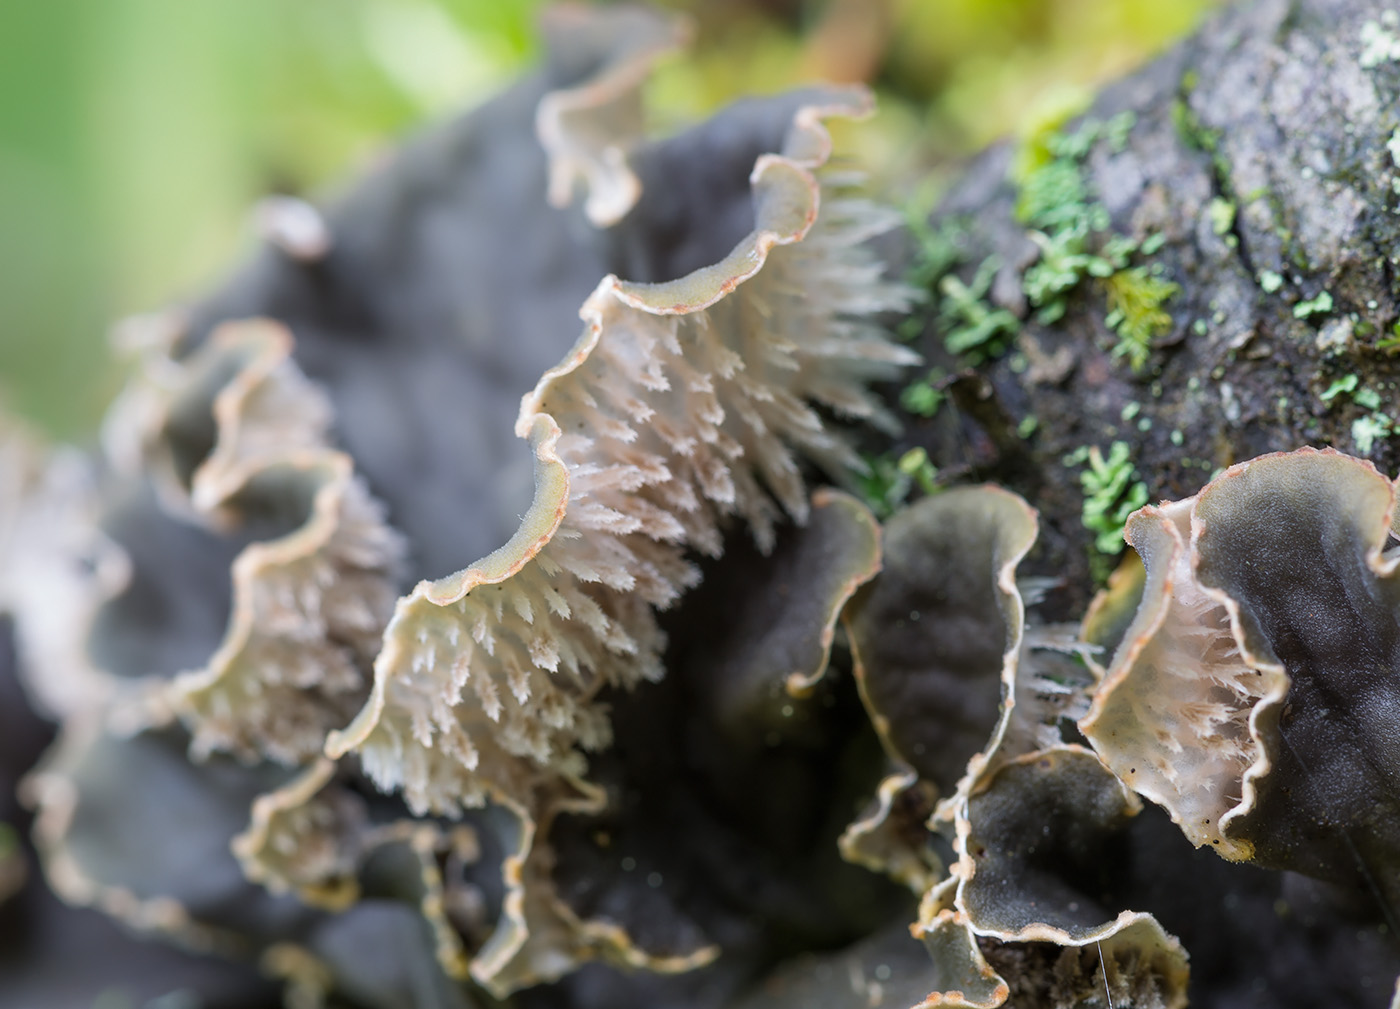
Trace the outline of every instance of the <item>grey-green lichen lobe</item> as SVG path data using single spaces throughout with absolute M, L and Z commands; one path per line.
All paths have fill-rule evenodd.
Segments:
M 1027 563 L 1081 586 L 1050 601 L 1068 615 L 1088 602 L 1092 532 L 1081 526 L 1077 472 L 1059 465 L 1061 457 L 1090 446 L 1127 442 L 1151 499 L 1188 497 L 1220 469 L 1242 459 L 1310 444 L 1331 444 L 1391 468 L 1400 463 L 1388 406 L 1400 364 L 1390 353 L 1400 307 L 1392 277 L 1400 239 L 1396 166 L 1387 145 L 1400 121 L 1400 63 L 1363 66 L 1362 26 L 1384 16 L 1386 3 L 1339 4 L 1334 0 L 1270 0 L 1225 11 L 1189 42 L 1136 76 L 1106 90 L 1085 118 L 1102 123 L 1127 110 L 1136 116 L 1122 149 L 1101 137 L 1080 161 L 1087 194 L 1109 213 L 1108 233 L 1139 242 L 1161 234 L 1162 247 L 1132 259 L 1181 289 L 1161 305 L 1172 323 L 1153 338 L 1144 367 L 1136 373 L 1115 349 L 1120 335 L 1104 321 L 1111 307 L 1102 283 L 1083 283 L 1069 292 L 1065 316 L 1048 324 L 1036 320 L 1020 283 L 1037 255 L 1015 213 L 1018 195 L 1005 146 L 982 156 L 933 217 L 961 224 L 958 276 L 969 282 L 979 263 L 994 253 L 1002 264 L 987 303 L 1022 317 L 1021 332 L 1003 357 L 975 365 L 976 380 L 963 379 L 932 327 L 914 344 L 931 364 L 948 370 L 944 404 L 934 417 L 909 416 L 907 437 L 895 451 L 923 446 L 945 482 L 961 476 L 1001 481 L 1034 501 L 1044 517 L 1040 552 Z M 1318 398 L 1334 379 L 1353 370 L 1383 397 L 1378 409 Z M 1017 436 L 1018 425 L 1032 415 L 1037 422 L 1031 438 Z M 1123 409 L 1133 402 L 1140 408 L 1126 421 Z
M 1194 509 L 1196 574 L 1204 588 L 1225 594 L 1238 605 L 1237 632 L 1246 650 L 1264 664 L 1282 664 L 1290 680 L 1282 705 L 1262 705 L 1250 721 L 1261 738 L 1268 766 L 1251 768 L 1239 814 L 1221 824 L 1226 834 L 1252 846 L 1254 862 L 1344 884 L 1393 908 L 1400 895 L 1395 866 L 1400 859 L 1400 803 L 1393 770 L 1400 758 L 1392 715 L 1400 701 L 1400 592 L 1392 559 L 1383 557 L 1396 498 L 1389 481 L 1361 462 L 1337 454 L 1308 452 L 1260 459 L 1229 472 L 1202 494 Z
M 954 489 L 899 512 L 884 528 L 884 569 L 847 605 L 845 620 L 863 700 L 892 758 L 909 765 L 946 795 L 952 792 L 970 760 L 993 736 L 1014 670 L 1022 633 L 1023 605 L 1013 583 L 1015 566 L 1035 540 L 1034 512 L 1020 499 L 994 487 Z
M 1005 767 L 967 804 L 968 833 L 959 843 L 964 855 L 959 899 L 976 931 L 1006 938 L 1049 940 L 1067 944 L 1091 941 L 1109 934 L 1120 911 L 1099 902 L 1108 901 L 1111 840 L 1141 808 L 1139 800 L 1090 753 L 1076 746 L 1061 746 L 1022 756 Z

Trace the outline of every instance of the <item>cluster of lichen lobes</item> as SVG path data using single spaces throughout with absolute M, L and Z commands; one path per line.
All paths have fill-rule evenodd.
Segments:
M 618 283 L 591 300 L 589 337 L 547 378 L 521 422 L 535 449 L 540 490 L 517 544 L 414 595 L 396 619 L 396 651 L 362 720 L 374 732 L 385 709 L 400 719 L 359 752 L 380 783 L 404 789 L 414 810 L 453 813 L 487 799 L 510 804 L 519 824 L 507 861 L 504 920 L 471 970 L 497 993 L 560 975 L 590 956 L 659 971 L 692 969 L 715 953 L 700 927 L 666 956 L 634 942 L 616 918 L 579 921 L 575 906 L 552 889 L 551 821 L 593 816 L 607 799 L 587 783 L 584 754 L 609 745 L 608 704 L 662 669 L 649 607 L 670 604 L 696 577 L 680 548 L 717 552 L 722 524 L 737 514 L 765 546 L 783 509 L 800 519 L 809 507 L 794 447 L 857 482 L 887 526 L 887 571 L 847 613 L 862 695 L 895 767 L 879 786 L 875 811 L 848 829 L 842 851 L 925 894 L 916 931 L 934 955 L 932 1004 L 1036 1004 L 1054 980 L 1067 1004 L 1183 1005 L 1185 955 L 1152 919 L 1122 911 L 1106 881 L 1139 806 L 1129 789 L 1168 808 L 1187 838 L 1228 856 L 1325 878 L 1393 906 L 1400 813 L 1370 768 L 1395 765 L 1388 737 L 1353 731 L 1395 706 L 1391 681 L 1396 608 L 1385 531 L 1394 496 L 1386 480 L 1355 463 L 1307 454 L 1262 459 L 1226 472 L 1198 497 L 1139 512 L 1161 472 L 1118 434 L 1153 428 L 1140 403 L 1103 395 L 1111 422 L 1052 432 L 1051 477 L 1066 482 L 1098 575 L 1128 540 L 1147 559 L 1146 581 L 1118 586 L 1108 655 L 1077 646 L 1063 629 L 1025 618 L 1037 590 L 1017 584 L 1017 564 L 1035 537 L 1034 512 L 1013 495 L 989 486 L 940 492 L 965 469 L 961 460 L 917 446 L 867 454 L 863 466 L 794 398 L 723 394 L 762 369 L 732 366 L 723 310 L 674 323 L 683 298 L 647 319 L 647 289 Z M 1172 328 L 1173 283 L 1137 257 L 1156 252 L 1160 235 L 1138 243 L 1114 233 L 1085 176 L 1092 147 L 1121 152 L 1134 125 L 1129 114 L 1036 138 L 1017 173 L 1016 217 L 1036 248 L 1020 279 L 1036 334 L 1074 323 L 1085 295 L 1100 295 L 1116 342 L 1077 359 L 1097 382 L 1129 387 L 1153 359 L 1154 342 Z M 441 938 L 455 933 L 442 908 L 442 865 L 461 868 L 469 842 L 417 819 L 366 829 L 360 800 L 328 763 L 266 795 L 238 853 L 251 877 L 326 904 L 357 893 L 357 859 L 392 842 L 413 848 L 424 883 L 423 913 Z M 909 283 L 935 294 L 903 333 L 932 329 L 946 364 L 1020 375 L 1023 321 L 1004 303 L 1005 260 L 976 253 L 962 226 L 918 224 Z M 1392 434 L 1384 380 L 1351 372 L 1313 386 L 1364 455 Z M 903 385 L 898 404 L 920 423 L 947 419 L 952 367 L 931 367 Z M 1310 339 L 1348 298 L 1310 281 L 1280 313 Z M 1183 99 L 1173 109 L 1183 141 L 1210 155 L 1217 186 L 1230 174 L 1221 133 L 1202 124 Z M 811 651 L 825 664 L 842 595 L 870 572 L 831 570 Z M 1203 207 L 1204 234 L 1237 251 L 1247 199 L 1216 195 Z M 610 156 L 581 143 L 568 151 L 574 171 L 628 189 Z M 777 415 L 801 432 L 796 447 L 743 444 L 731 419 L 766 430 Z M 753 688 L 759 705 L 781 725 L 799 691 L 791 677 Z M 1227 422 L 1239 420 L 1234 346 L 1211 371 Z M 700 435 L 671 425 L 650 394 L 693 396 Z M 861 416 L 861 390 L 824 381 L 814 399 L 832 413 Z M 1266 302 L 1299 277 L 1264 269 L 1254 274 Z M 873 1004 L 892 973 L 885 963 L 854 987 Z M 1211 408 L 1198 375 L 1181 384 L 1179 405 Z M 467 972 L 464 950 L 443 939 L 438 956 L 455 977 Z M 1391 345 L 1348 343 L 1352 329 L 1326 351 L 1390 352 Z M 1378 26 L 1362 63 L 1393 59 Z M 318 630 L 316 605 L 277 597 L 273 616 L 304 608 Z M 1184 458 L 1173 468 L 1204 480 L 1214 460 Z M 1341 697 L 1366 710 L 1359 720 L 1320 702 Z M 634 369 L 650 347 L 673 368 Z M 350 732 L 333 752 L 346 757 L 369 737 Z M 669 897 L 671 883 L 648 871 L 645 890 Z M 1037 430 L 1029 413 L 1011 425 L 1023 441 Z M 631 382 L 620 392 L 605 381 L 613 366 Z M 591 839 L 601 851 L 619 842 L 600 828 Z M 1036 502 L 1049 512 L 1065 502 L 1050 490 Z M 622 444 L 618 458 L 594 453 L 597 442 Z M 289 640 L 304 646 L 306 627 L 292 622 Z M 958 866 L 936 884 L 947 850 Z M 909 360 L 881 350 L 880 366 Z M 1235 446 L 1217 438 L 1223 463 Z
M 592 757 L 613 743 L 612 707 L 641 684 L 664 678 L 666 639 L 656 616 L 700 581 L 696 554 L 716 559 L 743 533 L 771 564 L 782 525 L 810 523 L 806 562 L 819 572 L 783 586 L 795 623 L 757 695 L 809 693 L 826 666 L 841 604 L 873 571 L 879 530 L 859 501 L 808 486 L 814 471 L 851 482 L 866 469 L 842 423 L 896 426 L 869 386 L 895 377 L 918 356 L 891 340 L 876 318 L 908 311 L 909 289 L 890 279 L 868 240 L 898 223 L 895 215 L 857 195 L 848 176 L 824 171 L 832 143 L 823 121 L 870 112 L 865 88 L 817 88 L 733 107 L 716 126 L 643 148 L 630 133 L 642 70 L 677 33 L 669 19 L 639 11 L 568 9 L 556 15 L 579 34 L 592 76 L 526 105 L 510 94 L 501 103 L 537 132 L 559 213 L 537 209 L 551 227 L 570 214 L 575 181 L 591 189 L 581 211 L 595 230 L 569 251 L 594 287 L 582 306 L 583 333 L 569 350 L 576 320 L 550 336 L 563 359 L 522 392 L 514 454 L 533 458 L 534 499 L 503 546 L 449 576 L 421 582 L 395 603 L 406 553 L 422 564 L 438 535 L 411 506 L 416 488 L 388 487 L 399 508 L 381 507 L 358 472 L 392 470 L 395 439 L 427 441 L 445 425 L 427 402 L 425 431 L 382 422 L 396 412 L 364 408 L 384 430 L 367 433 L 359 409 L 407 372 L 416 397 L 462 364 L 458 335 L 386 355 L 385 368 L 326 369 L 317 326 L 255 321 L 181 329 L 149 348 L 113 424 L 132 423 L 121 464 L 158 488 L 142 499 L 165 523 L 188 522 L 232 561 L 231 618 L 204 665 L 166 681 L 142 668 L 128 685 L 99 670 L 103 691 L 82 700 L 123 732 L 73 735 L 37 784 L 48 864 L 71 900 L 108 909 L 141 927 L 258 951 L 311 977 L 321 999 L 344 980 L 313 939 L 352 917 L 390 881 L 449 987 L 469 977 L 497 997 L 564 976 L 591 958 L 668 974 L 697 969 L 719 953 L 698 923 L 678 939 L 634 934 L 629 908 L 585 910 L 557 879 L 565 819 L 623 815 L 621 798 L 590 779 Z M 137 751 L 180 776 L 225 776 L 238 787 L 206 795 L 222 815 L 202 822 L 236 902 L 293 893 L 313 907 L 289 924 L 224 925 L 221 908 L 182 906 L 158 866 L 137 865 L 148 825 L 92 789 L 87 778 L 108 749 Z M 600 276 L 594 245 L 627 245 L 659 272 L 673 236 L 608 227 L 684 203 L 694 231 L 752 210 L 749 234 L 694 239 L 713 260 L 661 284 Z M 133 554 L 132 595 L 99 612 L 94 636 L 121 631 L 157 577 Z M 199 580 L 217 609 L 230 561 L 186 554 L 178 572 Z M 120 825 L 123 842 L 110 859 L 83 833 L 98 807 Z M 932 493 L 935 474 L 926 456 L 899 462 L 896 476 Z M 743 137 L 740 172 L 712 148 L 707 129 Z M 330 282 L 311 294 L 316 319 L 336 314 L 339 289 Z M 143 801 L 158 801 L 160 776 L 150 772 L 131 781 Z M 348 232 L 330 271 L 366 252 Z M 466 505 L 450 518 L 465 525 L 494 518 Z M 668 157 L 706 177 L 672 182 Z M 513 317 L 514 305 L 480 312 L 467 323 Z M 493 838 L 494 862 L 481 856 L 481 835 Z M 362 777 L 389 795 L 366 800 Z M 488 471 L 468 474 L 480 485 L 504 478 Z M 379 345 L 368 335 L 341 358 Z M 474 356 L 456 379 L 478 378 Z M 631 856 L 604 869 L 625 875 Z

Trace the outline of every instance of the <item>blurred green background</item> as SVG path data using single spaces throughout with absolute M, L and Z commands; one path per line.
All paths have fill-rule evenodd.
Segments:
M 538 0 L 0 0 L 0 409 L 20 414 L 61 438 L 89 435 L 121 378 L 106 345 L 113 321 L 200 292 L 250 243 L 250 208 L 268 192 L 324 195 L 396 136 L 489 95 L 535 56 Z M 1132 68 L 1188 31 L 1220 0 L 674 0 L 662 6 L 688 11 L 697 21 L 696 47 L 663 67 L 647 96 L 655 122 L 666 129 L 745 92 L 769 92 L 811 78 L 869 81 L 880 93 L 882 115 L 841 138 L 895 199 L 931 202 L 960 159 L 986 143 L 1082 105 L 1096 84 Z

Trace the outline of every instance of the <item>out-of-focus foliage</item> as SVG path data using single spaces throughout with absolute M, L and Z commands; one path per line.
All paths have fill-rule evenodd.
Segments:
M 69 437 L 89 430 L 117 383 L 102 343 L 110 320 L 197 290 L 247 242 L 251 205 L 268 192 L 322 193 L 411 127 L 483 98 L 536 53 L 536 0 L 47 0 L 0 3 L 0 396 L 6 405 Z M 697 20 L 697 44 L 688 57 L 664 65 L 648 96 L 660 126 L 693 118 L 742 93 L 773 91 L 813 77 L 872 82 L 881 95 L 881 114 L 874 122 L 845 129 L 842 144 L 886 186 L 930 201 L 946 166 L 1001 134 L 1030 131 L 1081 103 L 1095 83 L 1131 67 L 1189 29 L 1214 0 L 709 0 L 671 0 L 663 6 L 689 11 Z
M 109 320 L 203 286 L 244 242 L 251 204 L 266 192 L 318 190 L 416 123 L 485 97 L 535 52 L 535 0 L 58 0 L 30 3 L 0 3 L 0 349 L 0 380 L 10 405 L 69 435 L 89 429 L 115 384 L 101 342 Z

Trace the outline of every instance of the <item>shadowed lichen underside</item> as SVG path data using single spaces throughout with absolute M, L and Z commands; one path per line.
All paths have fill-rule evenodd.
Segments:
M 165 472 L 171 498 L 184 494 L 194 519 L 220 529 L 271 516 L 290 516 L 291 532 L 246 546 L 232 564 L 233 604 L 224 641 L 203 668 L 180 674 L 160 696 L 155 707 L 170 705 L 190 727 L 195 757 L 217 750 L 232 752 L 247 762 L 264 759 L 295 765 L 319 753 L 327 733 L 345 723 L 366 695 L 366 674 L 391 608 L 403 546 L 400 537 L 385 525 L 382 510 L 355 476 L 351 458 L 329 447 L 330 407 L 290 359 L 292 336 L 273 322 L 257 321 L 221 327 L 186 362 L 147 362 L 147 373 L 165 386 L 154 398 L 149 454 L 156 473 Z

